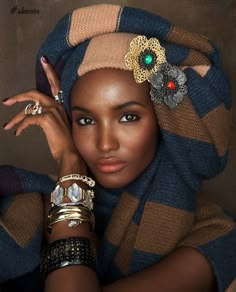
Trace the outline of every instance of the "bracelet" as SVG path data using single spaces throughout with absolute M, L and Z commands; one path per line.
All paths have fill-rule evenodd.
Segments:
M 76 174 L 72 174 L 64 176 L 60 178 L 59 178 L 57 183 L 55 184 L 57 185 L 65 181 L 70 180 L 77 180 L 81 181 L 85 183 L 91 187 L 94 187 L 95 185 L 95 181 L 91 179 L 91 178 L 84 175 Z
M 59 185 L 56 186 L 56 187 L 51 194 L 51 204 L 54 205 L 61 206 L 62 204 L 66 204 L 70 205 L 70 204 L 74 205 L 74 203 L 82 205 L 86 207 L 90 210 L 94 209 L 93 208 L 94 191 L 92 190 L 85 190 L 83 189 L 75 183 L 73 183 L 70 187 L 66 188 L 64 188 Z M 67 203 L 63 203 L 63 201 L 65 197 L 66 197 L 71 201 Z
M 79 224 L 88 223 L 90 228 L 91 233 L 94 230 L 95 220 L 94 214 L 91 211 L 84 207 L 78 206 L 67 206 L 59 207 L 55 206 L 50 209 L 48 217 L 48 232 L 50 233 L 53 226 L 55 224 L 62 221 L 69 221 L 68 223 L 68 227 L 75 227 L 79 225 Z
M 40 264 L 40 272 L 46 277 L 50 273 L 55 270 L 68 266 L 80 265 L 84 265 L 89 267 L 95 271 L 96 271 L 96 250 L 94 241 L 84 237 L 70 237 L 68 238 L 61 239 L 48 244 L 42 251 L 41 255 Z

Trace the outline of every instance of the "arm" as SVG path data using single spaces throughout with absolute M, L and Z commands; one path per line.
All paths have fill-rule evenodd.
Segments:
M 45 283 L 45 292 L 59 291 L 86 291 L 123 292 L 163 291 L 180 292 L 186 291 L 191 292 L 215 291 L 215 283 L 213 271 L 206 257 L 195 249 L 190 247 L 180 247 L 175 250 L 158 263 L 139 272 L 100 288 L 96 274 L 89 268 L 82 266 L 75 266 L 59 269 L 49 274 Z M 94 237 L 94 234 L 90 232 L 87 224 L 82 224 L 75 228 L 68 228 L 66 222 L 56 224 L 48 238 L 49 242 L 62 238 L 73 236 L 82 236 L 90 238 Z M 60 177 L 66 173 L 81 172 L 81 162 L 77 162 L 77 156 L 70 155 L 65 157 L 61 165 Z
M 139 272 L 112 283 L 106 286 L 100 288 L 96 274 L 89 268 L 82 266 L 76 266 L 59 269 L 49 274 L 45 283 L 45 292 L 58 291 L 83 291 L 87 291 L 91 292 L 96 291 L 113 292 L 120 291 L 124 292 L 163 291 L 172 291 L 170 292 L 187 291 L 191 292 L 215 291 L 215 281 L 213 272 L 209 262 L 202 254 L 193 248 L 189 247 L 180 247 L 167 256 L 160 262 Z M 94 237 L 85 223 L 75 228 L 68 228 L 65 222 L 55 224 L 48 239 L 50 242 L 62 238 L 73 236 L 82 236 L 90 238 Z M 64 170 L 68 173 L 78 171 L 79 165 L 77 162 L 77 157 L 67 156 L 62 165 L 61 171 L 61 175 L 64 175 Z
M 140 272 L 118 281 L 109 285 L 105 286 L 103 290 L 104 292 L 133 291 L 137 292 L 148 291 L 148 292 L 161 291 L 181 292 L 186 291 L 192 292 L 215 291 L 215 282 L 213 272 L 207 259 L 195 250 L 187 247 L 183 247 L 175 250 L 160 262 Z
M 165 258 L 159 263 L 147 268 L 142 271 L 100 288 L 95 273 L 87 267 L 77 267 L 77 266 L 60 269 L 53 272 L 49 275 L 46 281 L 45 292 L 56 291 L 65 291 L 65 286 L 67 291 L 87 291 L 91 292 L 95 291 L 114 292 L 133 292 L 131 291 L 139 292 L 148 291 L 146 292 L 166 291 L 177 292 L 187 291 L 192 292 L 215 291 L 215 282 L 213 272 L 209 263 L 205 257 L 200 253 L 192 248 L 182 247 L 177 249 Z M 91 237 L 91 234 L 84 224 L 75 230 L 71 230 L 66 226 L 58 223 L 56 227 L 52 232 L 50 240 L 71 236 L 86 236 Z

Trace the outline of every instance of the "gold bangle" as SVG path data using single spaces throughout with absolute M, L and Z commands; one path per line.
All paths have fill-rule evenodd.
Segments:
M 84 207 L 80 206 L 67 206 L 59 207 L 55 206 L 50 209 L 48 216 L 48 231 L 50 232 L 54 224 L 55 224 L 62 221 L 69 221 L 68 226 L 70 227 L 74 227 L 78 225 L 86 222 L 89 223 L 90 227 L 90 231 L 93 231 L 95 222 L 95 218 L 93 213 L 88 209 Z
M 91 187 L 94 187 L 95 185 L 95 181 L 89 177 L 85 176 L 86 175 L 75 174 L 71 174 L 69 175 L 64 176 L 60 178 L 59 178 L 57 183 L 55 184 L 57 185 L 68 180 L 77 180 L 81 181 L 85 183 Z
M 77 212 L 81 214 L 88 215 L 92 214 L 92 212 L 87 208 L 83 206 L 78 205 L 76 206 L 66 206 L 60 207 L 56 206 L 52 207 L 49 211 L 49 216 L 54 216 L 56 214 L 67 212 Z

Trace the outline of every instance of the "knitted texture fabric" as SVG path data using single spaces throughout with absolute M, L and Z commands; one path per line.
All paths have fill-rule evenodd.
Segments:
M 39 50 L 36 66 L 37 89 L 51 96 L 50 88 L 40 62 L 40 57 L 45 54 L 61 78 L 66 110 L 70 113 L 70 92 L 75 81 L 89 71 L 101 68 L 115 68 L 128 70 L 124 62 L 124 57 L 128 50 L 130 41 L 138 35 L 157 38 L 165 49 L 168 63 L 178 66 L 186 73 L 188 93 L 177 107 L 171 110 L 163 103 L 154 105 L 161 132 L 160 140 L 155 158 L 149 167 L 131 184 L 119 190 L 105 190 L 100 186 L 96 186 L 95 208 L 96 232 L 102 241 L 98 253 L 98 275 L 101 283 L 108 283 L 141 270 L 155 263 L 179 246 L 190 246 L 196 249 L 209 259 L 216 277 L 219 291 L 225 291 L 233 282 L 236 277 L 236 232 L 235 221 L 224 213 L 221 208 L 203 199 L 198 197 L 202 180 L 214 176 L 223 170 L 227 161 L 231 115 L 231 99 L 228 79 L 221 70 L 218 52 L 207 38 L 181 29 L 159 16 L 140 9 L 103 4 L 78 9 L 67 15 L 60 21 Z M 48 194 L 52 188 L 52 182 L 44 181 L 45 177 L 19 170 L 17 175 L 24 184 L 15 193 L 40 191 Z M 34 229 L 27 245 L 18 247 L 25 253 L 30 253 L 35 260 L 34 269 L 38 259 L 40 246 L 34 249 L 29 248 L 36 241 L 35 236 L 41 231 Z M 3 238 L 17 244 L 17 239 L 2 220 Z M 6 196 L 5 208 L 2 213 L 4 216 L 9 212 L 16 197 L 12 195 L 11 200 Z M 0 181 L 0 193 L 8 195 L 6 185 L 1 189 L 4 176 Z M 32 267 L 18 267 L 21 274 L 28 272 Z M 12 182 L 12 174 L 8 173 L 7 180 Z M 14 182 L 12 184 L 9 193 L 14 193 Z M 1 280 L 13 277 L 13 272 Z M 38 181 L 41 189 L 36 188 Z M 12 248 L 12 255 L 17 251 Z M 10 248 L 8 256 L 12 257 Z M 14 175 L 17 170 L 11 169 Z M 6 272 L 12 269 L 8 266 Z

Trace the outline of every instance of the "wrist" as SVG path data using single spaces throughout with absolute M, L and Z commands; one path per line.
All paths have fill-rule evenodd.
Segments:
M 89 225 L 86 223 L 80 225 L 74 228 L 69 228 L 66 221 L 62 222 L 56 223 L 52 230 L 51 234 L 49 236 L 49 242 L 51 242 L 60 239 L 70 237 L 86 237 L 92 239 L 94 235 L 94 233 L 90 231 Z
M 87 173 L 87 168 L 85 163 L 79 153 L 75 150 L 69 150 L 64 152 L 58 164 L 59 164 L 59 177 L 60 177 L 73 173 L 78 173 L 84 175 L 88 174 Z

